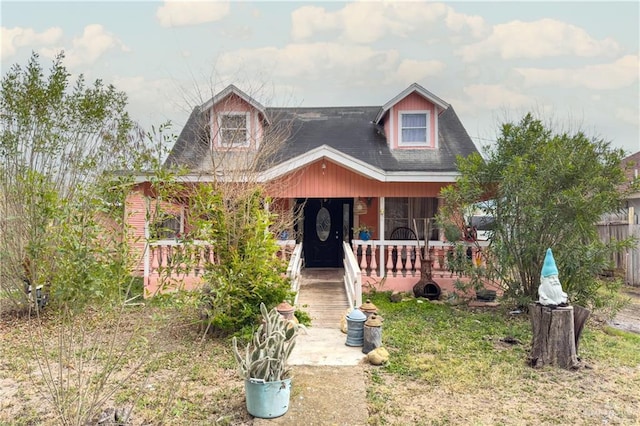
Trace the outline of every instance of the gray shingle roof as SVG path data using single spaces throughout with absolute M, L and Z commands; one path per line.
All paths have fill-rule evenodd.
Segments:
M 290 125 L 290 135 L 279 151 L 273 155 L 278 163 L 293 159 L 323 145 L 329 146 L 336 150 L 388 172 L 409 171 L 432 171 L 437 172 L 456 171 L 455 161 L 456 155 L 467 156 L 478 151 L 451 105 L 438 116 L 439 149 L 412 149 L 390 150 L 381 127 L 375 124 L 375 120 L 381 110 L 381 106 L 371 107 L 278 108 L 266 108 L 265 113 L 270 117 L 272 126 Z M 206 113 L 201 112 L 200 108 L 196 108 L 192 113 L 165 163 L 166 166 L 185 166 L 191 168 L 198 168 L 207 149 L 209 136 L 203 123 L 208 123 Z M 273 161 L 267 162 L 273 167 Z

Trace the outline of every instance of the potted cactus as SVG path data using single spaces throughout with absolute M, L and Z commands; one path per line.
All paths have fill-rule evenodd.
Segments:
M 254 334 L 252 341 L 247 344 L 243 351 L 239 348 L 237 339 L 233 337 L 233 350 L 241 377 L 245 379 L 245 392 L 247 409 L 252 416 L 263 418 L 272 418 L 281 416 L 288 410 L 291 385 L 291 371 L 286 363 L 295 345 L 295 341 L 300 325 L 292 321 L 283 319 L 275 307 L 269 312 L 263 303 L 260 307 L 263 318 L 263 322 Z

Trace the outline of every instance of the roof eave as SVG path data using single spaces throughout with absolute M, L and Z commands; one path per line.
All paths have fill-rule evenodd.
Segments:
M 263 105 L 247 94 L 232 84 L 231 84 L 215 95 L 208 101 L 202 105 L 202 111 L 205 111 L 213 106 L 217 104 L 232 93 L 236 95 L 246 102 L 261 113 L 266 123 L 270 125 L 271 123 L 267 114 L 266 113 L 266 109 Z

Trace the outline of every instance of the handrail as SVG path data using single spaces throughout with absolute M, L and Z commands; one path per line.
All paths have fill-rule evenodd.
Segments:
M 163 239 L 161 240 L 157 240 L 149 241 L 149 246 L 155 247 L 156 246 L 181 246 L 185 245 L 185 241 L 181 240 L 171 239 Z M 189 240 L 187 244 L 194 245 L 204 245 L 202 246 L 212 245 L 211 243 L 203 240 Z
M 344 277 L 345 290 L 347 294 L 348 302 L 350 307 L 354 308 L 362 305 L 362 274 L 356 258 L 351 247 L 348 243 L 343 242 L 343 247 L 344 257 L 343 262 L 345 274 Z
M 377 246 L 418 246 L 423 247 L 424 243 L 423 239 L 419 242 L 415 240 L 359 240 L 355 239 L 351 242 L 356 245 L 366 246 L 370 245 Z M 429 247 L 451 247 L 453 243 L 448 241 L 429 240 Z M 464 243 L 470 245 L 477 245 L 481 247 L 489 246 L 490 242 L 491 241 L 480 240 L 472 242 L 461 241 Z
M 287 276 L 291 282 L 291 289 L 295 294 L 293 304 L 296 305 L 298 300 L 300 284 L 301 280 L 301 272 L 303 260 L 302 251 L 302 243 L 297 243 L 292 253 L 287 269 Z

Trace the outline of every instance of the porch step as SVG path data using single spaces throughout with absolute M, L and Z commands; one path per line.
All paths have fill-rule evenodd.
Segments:
M 332 328 L 339 329 L 340 325 L 340 321 L 346 310 L 349 306 L 344 287 L 342 269 L 304 269 L 302 275 L 302 277 L 298 299 L 298 306 L 310 315 L 312 322 L 312 327 L 323 328 Z

